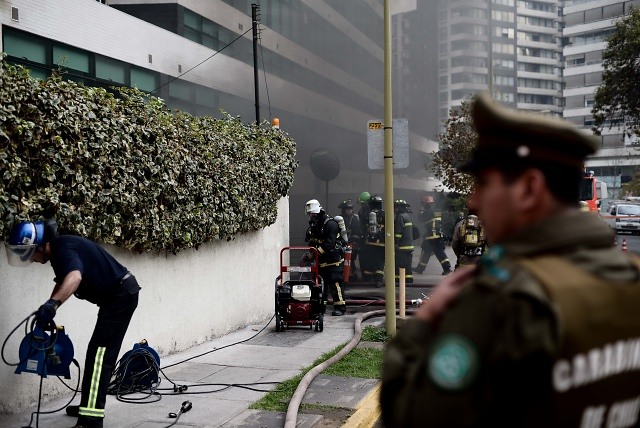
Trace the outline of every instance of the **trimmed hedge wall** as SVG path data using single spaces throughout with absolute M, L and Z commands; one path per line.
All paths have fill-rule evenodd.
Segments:
M 1 60 L 0 68 L 0 232 L 5 239 L 14 221 L 56 217 L 61 230 L 138 252 L 155 250 L 176 253 L 212 240 L 230 240 L 240 233 L 261 229 L 274 223 L 277 215 L 276 202 L 290 191 L 296 166 L 296 143 L 285 133 L 270 126 L 245 125 L 239 119 L 225 114 L 223 118 L 198 117 L 168 109 L 162 100 L 133 89 L 118 89 L 117 96 L 101 88 L 83 86 L 54 76 L 46 80 L 32 79 L 25 68 L 12 66 Z

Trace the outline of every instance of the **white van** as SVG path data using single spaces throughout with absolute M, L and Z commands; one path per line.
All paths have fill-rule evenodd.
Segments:
M 612 206 L 610 214 L 615 217 L 615 222 L 611 224 L 617 233 L 625 232 L 630 232 L 631 234 L 640 233 L 640 205 L 636 204 L 631 204 L 619 203 Z

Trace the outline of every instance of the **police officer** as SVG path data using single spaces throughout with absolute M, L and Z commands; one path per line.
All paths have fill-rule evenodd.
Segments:
M 107 390 L 126 331 L 138 303 L 139 286 L 134 276 L 104 249 L 96 243 L 81 237 L 68 235 L 57 235 L 57 224 L 52 219 L 45 222 L 19 222 L 13 226 L 9 239 L 5 242 L 9 264 L 23 266 L 35 261 L 43 264 L 50 261 L 55 274 L 55 285 L 49 300 L 39 307 L 36 314 L 37 323 L 45 327 L 50 326 L 59 307 L 73 295 L 98 305 L 99 309 L 95 328 L 87 348 L 80 405 L 66 407 L 67 415 L 79 417 L 76 427 L 102 427 L 105 414 L 105 405 Z
M 384 221 L 385 214 L 383 208 L 383 198 L 377 195 L 373 195 L 369 202 L 369 212 L 367 220 L 367 231 L 365 237 L 365 244 L 362 251 L 363 274 L 365 281 L 373 281 L 377 287 L 383 287 L 384 283 L 385 249 L 385 226 Z
M 595 153 L 600 141 L 560 120 L 508 110 L 494 104 L 487 94 L 480 94 L 472 106 L 472 117 L 480 139 L 470 161 L 461 168 L 475 177 L 475 186 L 469 206 L 477 211 L 492 245 L 476 268 L 458 270 L 440 282 L 429 299 L 386 347 L 380 401 L 385 426 L 402 427 L 424 426 L 468 427 L 473 426 L 523 427 L 638 426 L 640 387 L 640 316 L 640 263 L 612 246 L 613 232 L 597 216 L 577 210 L 581 170 L 586 156 Z
M 422 205 L 419 218 L 425 225 L 425 232 L 421 247 L 420 261 L 414 271 L 421 274 L 423 273 L 432 254 L 434 254 L 439 261 L 443 270 L 442 275 L 446 275 L 452 272 L 451 268 L 451 264 L 445 252 L 445 244 L 442 231 L 442 225 L 441 212 L 435 211 L 434 204 L 434 198 L 429 195 L 425 195 L 422 200 Z
M 394 219 L 395 249 L 395 269 L 396 283 L 399 283 L 399 268 L 405 268 L 405 283 L 413 283 L 412 264 L 412 258 L 414 249 L 413 240 L 413 224 L 409 215 L 410 211 L 410 205 L 404 199 L 395 199 L 394 206 L 395 215 Z
M 340 229 L 337 222 L 322 209 L 318 200 L 312 199 L 305 203 L 305 212 L 309 219 L 309 228 L 307 229 L 305 241 L 318 250 L 319 258 L 318 262 L 319 273 L 332 296 L 334 309 L 331 315 L 338 316 L 346 314 L 346 306 L 342 290 L 343 268 L 343 244 L 340 239 Z M 327 295 L 325 291 L 325 302 Z
M 354 206 L 351 199 L 346 199 L 339 204 L 338 207 L 341 211 L 341 215 L 344 220 L 348 238 L 348 242 L 351 246 L 352 250 L 351 264 L 351 268 L 349 272 L 349 282 L 358 281 L 358 276 L 355 264 L 360 251 L 362 236 L 360 221 L 358 214 L 354 214 L 353 211 Z
M 456 269 L 463 267 L 468 267 L 476 265 L 479 261 L 486 248 L 487 244 L 484 228 L 476 215 L 471 210 L 468 215 L 458 222 L 455 227 L 452 238 L 452 248 L 457 257 Z

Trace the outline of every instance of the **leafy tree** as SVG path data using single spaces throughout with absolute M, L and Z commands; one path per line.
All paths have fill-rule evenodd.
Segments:
M 621 196 L 640 196 L 640 172 L 636 172 L 633 177 L 632 180 L 626 183 L 622 184 L 621 189 Z
M 640 10 L 632 7 L 628 15 L 616 23 L 616 30 L 608 39 L 608 44 L 603 54 L 603 63 L 602 82 L 596 91 L 594 105 L 592 109 L 594 120 L 593 130 L 598 135 L 606 124 L 610 129 L 613 125 L 620 126 L 627 135 L 640 135 Z
M 465 162 L 470 158 L 472 150 L 476 146 L 478 138 L 471 115 L 471 108 L 472 101 L 463 101 L 460 109 L 451 109 L 445 125 L 445 132 L 439 135 L 440 151 L 433 153 L 433 161 L 427 166 L 443 183 L 451 191 L 466 195 L 471 193 L 473 182 L 473 178 L 468 174 L 458 172 L 457 167 Z

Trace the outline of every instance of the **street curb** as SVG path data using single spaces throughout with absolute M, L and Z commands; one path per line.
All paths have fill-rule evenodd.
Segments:
M 381 385 L 379 381 L 365 398 L 364 397 L 358 405 L 356 412 L 348 418 L 342 428 L 371 428 L 379 420 L 381 413 L 379 405 L 379 393 Z

